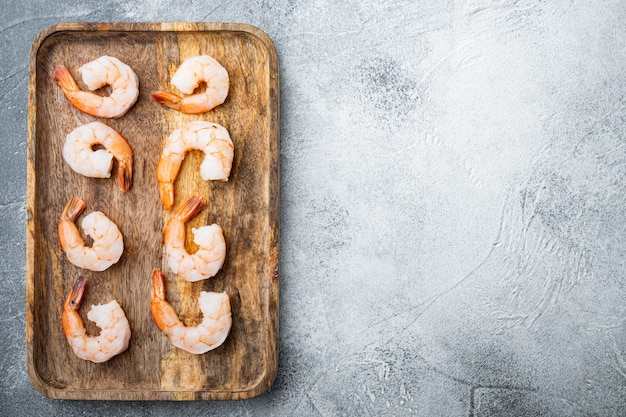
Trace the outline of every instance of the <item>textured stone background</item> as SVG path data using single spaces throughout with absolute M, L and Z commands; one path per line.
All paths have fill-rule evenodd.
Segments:
M 0 179 L 0 253 L 0 325 L 0 416 L 169 416 L 173 415 L 268 416 L 412 415 L 425 416 L 626 416 L 626 68 L 626 2 L 618 1 L 467 0 L 463 1 L 180 1 L 4 0 L 0 6 L 0 99 Z M 281 66 L 281 320 L 279 373 L 272 389 L 258 398 L 240 402 L 152 403 L 57 401 L 40 396 L 27 381 L 25 356 L 25 200 L 28 49 L 37 33 L 47 26 L 64 21 L 215 21 L 251 23 L 265 30 L 275 42 Z

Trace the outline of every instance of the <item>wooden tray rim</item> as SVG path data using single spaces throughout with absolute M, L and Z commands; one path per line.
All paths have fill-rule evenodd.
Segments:
M 32 44 L 30 54 L 28 96 L 27 155 L 26 246 L 26 353 L 27 371 L 30 383 L 40 394 L 53 399 L 82 400 L 172 400 L 176 401 L 193 400 L 241 400 L 257 396 L 268 390 L 276 377 L 278 361 L 278 350 L 277 346 L 279 325 L 278 321 L 279 297 L 278 272 L 279 266 L 279 168 L 279 91 L 278 60 L 274 44 L 270 37 L 258 27 L 243 23 L 203 22 L 64 22 L 47 27 L 36 36 Z M 277 169 L 270 172 L 270 185 L 274 192 L 270 193 L 270 202 L 269 223 L 275 232 L 269 238 L 271 276 L 268 306 L 272 304 L 276 306 L 276 315 L 273 323 L 269 323 L 275 340 L 276 352 L 269 352 L 269 370 L 256 386 L 240 390 L 180 391 L 152 390 L 131 390 L 122 388 L 118 390 L 80 390 L 58 388 L 48 383 L 39 374 L 34 365 L 33 338 L 34 334 L 35 280 L 34 250 L 37 237 L 35 229 L 36 221 L 36 193 L 35 144 L 37 116 L 36 98 L 37 86 L 36 61 L 40 48 L 48 38 L 67 32 L 219 32 L 217 31 L 242 32 L 254 36 L 260 41 L 268 54 L 270 86 L 270 105 L 268 109 L 270 122 L 269 139 L 272 159 Z M 105 393 L 107 398 L 97 395 Z

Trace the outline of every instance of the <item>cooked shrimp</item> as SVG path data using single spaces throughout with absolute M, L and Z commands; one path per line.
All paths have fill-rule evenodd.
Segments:
M 188 352 L 195 354 L 203 354 L 222 345 L 229 333 L 232 323 L 230 302 L 227 293 L 208 292 L 202 291 L 199 300 L 199 306 L 203 316 L 202 322 L 196 327 L 185 326 L 178 317 L 174 309 L 165 298 L 165 285 L 163 272 L 155 268 L 152 275 L 151 310 L 152 316 L 159 329 L 168 337 L 173 345 Z
M 188 253 L 185 247 L 185 240 L 186 236 L 185 223 L 201 211 L 204 205 L 202 198 L 197 196 L 191 198 L 171 216 L 164 230 L 164 240 L 167 256 L 168 266 L 186 280 L 192 282 L 212 277 L 220 270 L 223 265 L 226 254 L 226 245 L 221 227 L 215 224 L 191 229 L 194 236 L 194 241 L 199 247 L 198 251 L 192 255 Z
M 83 82 L 87 85 L 88 89 L 93 91 L 108 84 L 112 90 L 111 94 L 107 97 L 80 90 L 68 69 L 64 66 L 57 67 L 54 72 L 54 77 L 64 94 L 77 109 L 93 116 L 109 118 L 117 118 L 125 114 L 136 101 L 139 93 L 137 76 L 129 66 L 116 58 L 108 56 L 103 56 L 82 66 L 77 70 L 81 73 Z
M 70 262 L 81 268 L 96 271 L 103 271 L 118 261 L 122 255 L 124 247 L 122 234 L 114 223 L 102 213 L 98 211 L 91 213 L 83 218 L 81 225 L 84 233 L 93 239 L 93 247 L 86 247 L 80 235 L 75 221 L 85 208 L 85 203 L 80 198 L 74 197 L 67 203 L 62 213 L 58 227 L 58 232 L 60 243 Z
M 206 83 L 206 92 L 188 96 L 183 98 L 172 93 L 162 92 L 156 92 L 151 95 L 155 100 L 169 107 L 187 114 L 196 114 L 206 112 L 223 103 L 228 95 L 229 85 L 228 73 L 222 65 L 209 55 L 189 57 L 180 66 L 170 81 L 177 89 L 186 94 L 192 94 L 202 81 Z
M 63 157 L 74 171 L 88 177 L 103 178 L 109 178 L 112 165 L 113 158 L 118 159 L 118 186 L 124 191 L 128 191 L 132 184 L 132 171 L 133 153 L 127 141 L 114 129 L 100 122 L 92 122 L 77 128 L 67 135 L 63 151 Z M 95 145 L 102 145 L 105 149 L 92 150 Z
M 205 157 L 200 167 L 200 175 L 203 180 L 220 180 L 227 181 L 231 170 L 234 153 L 234 147 L 228 131 L 221 125 L 204 121 L 194 121 L 183 128 L 174 131 L 169 137 L 165 145 L 159 160 L 157 170 L 157 178 L 162 202 L 166 210 L 170 210 L 174 203 L 174 182 L 178 174 L 187 151 L 195 149 L 205 152 Z
M 81 276 L 75 282 L 65 302 L 62 317 L 62 325 L 63 331 L 72 350 L 79 358 L 97 363 L 104 362 L 126 350 L 131 336 L 130 326 L 124 312 L 116 300 L 103 305 L 92 306 L 87 315 L 88 319 L 96 324 L 101 330 L 98 336 L 88 336 L 83 322 L 78 312 L 82 303 L 87 279 Z

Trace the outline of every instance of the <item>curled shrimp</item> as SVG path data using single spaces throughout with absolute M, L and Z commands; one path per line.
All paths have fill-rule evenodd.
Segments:
M 129 144 L 119 133 L 112 128 L 100 122 L 92 122 L 77 128 L 67 135 L 63 150 L 63 157 L 74 171 L 88 177 L 103 178 L 109 178 L 112 165 L 113 158 L 118 159 L 118 187 L 124 191 L 128 191 L 132 184 L 132 170 L 133 154 Z M 102 145 L 105 149 L 92 150 L 95 145 Z
M 194 242 L 200 247 L 195 254 L 189 254 L 185 247 L 185 240 L 186 236 L 185 223 L 195 216 L 205 206 L 202 197 L 193 196 L 170 217 L 164 231 L 164 242 L 166 250 L 168 266 L 186 280 L 192 282 L 212 277 L 220 270 L 223 265 L 226 254 L 226 245 L 221 227 L 215 224 L 191 229 L 194 236 Z
M 96 324 L 101 330 L 98 336 L 88 336 L 83 322 L 78 312 L 82 302 L 87 280 L 81 276 L 75 282 L 65 302 L 62 314 L 62 328 L 68 342 L 73 351 L 79 358 L 97 363 L 105 362 L 114 356 L 120 354 L 128 348 L 131 332 L 129 324 L 124 312 L 118 302 L 114 300 L 104 305 L 92 306 L 87 315 L 88 319 Z
M 202 291 L 199 300 L 199 306 L 203 316 L 202 322 L 197 327 L 190 327 L 183 324 L 172 306 L 165 298 L 165 278 L 161 270 L 155 269 L 152 275 L 152 286 L 150 310 L 153 318 L 158 327 L 169 339 L 174 346 L 194 354 L 203 354 L 222 345 L 229 333 L 232 323 L 230 302 L 227 293 L 208 292 Z
M 151 95 L 155 100 L 171 108 L 187 114 L 196 114 L 206 112 L 223 103 L 228 95 L 229 85 L 228 73 L 222 65 L 209 55 L 202 55 L 188 58 L 180 65 L 170 81 L 177 89 L 186 94 L 192 94 L 202 81 L 206 83 L 206 92 L 188 96 L 183 98 L 175 94 L 166 92 L 156 92 Z
M 66 205 L 62 213 L 58 226 L 59 241 L 70 262 L 79 267 L 93 271 L 103 271 L 118 261 L 122 255 L 124 247 L 122 234 L 114 223 L 99 211 L 93 212 L 83 218 L 81 225 L 84 233 L 93 239 L 93 247 L 86 247 L 80 235 L 75 221 L 85 208 L 85 202 L 77 197 L 73 197 Z
M 92 91 L 107 85 L 111 86 L 112 92 L 107 98 L 93 93 L 80 90 L 76 82 L 69 71 L 65 66 L 59 66 L 54 71 L 54 77 L 61 89 L 72 105 L 83 112 L 97 117 L 114 118 L 123 116 L 136 101 L 139 93 L 137 76 L 129 66 L 116 58 L 108 56 L 101 56 L 95 60 L 85 64 L 78 69 L 82 76 L 82 80 L 87 86 Z
M 174 203 L 174 182 L 179 172 L 186 153 L 190 150 L 200 150 L 205 153 L 205 157 L 200 167 L 200 175 L 203 180 L 218 180 L 227 181 L 230 174 L 234 155 L 234 146 L 227 130 L 219 124 L 203 121 L 190 122 L 186 127 L 174 131 L 167 140 L 160 157 L 157 168 L 157 177 L 161 199 L 165 209 L 170 210 Z

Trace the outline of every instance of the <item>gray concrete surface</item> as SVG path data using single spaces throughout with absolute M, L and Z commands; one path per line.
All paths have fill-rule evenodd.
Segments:
M 5 0 L 0 6 L 0 32 L 3 55 L 0 65 L 0 179 L 0 252 L 0 324 L 0 416 L 191 416 L 210 415 L 233 416 L 626 416 L 626 14 L 625 1 L 528 0 L 404 1 L 181 1 Z M 54 401 L 37 394 L 28 381 L 25 362 L 25 179 L 28 53 L 32 40 L 45 27 L 62 21 L 214 21 L 251 23 L 265 30 L 275 42 L 281 65 L 281 320 L 279 373 L 271 391 L 249 401 L 184 403 Z

